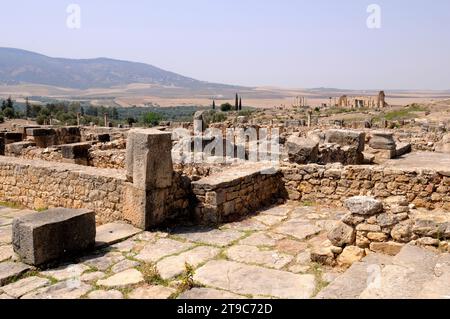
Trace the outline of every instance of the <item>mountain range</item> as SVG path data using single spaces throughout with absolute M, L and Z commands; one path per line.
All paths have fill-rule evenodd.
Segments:
M 54 58 L 33 52 L 14 48 L 0 48 L 0 84 L 12 85 L 31 84 L 45 85 L 66 88 L 76 89 L 107 88 L 138 83 L 155 85 L 163 87 L 175 87 L 189 89 L 230 89 L 234 86 L 211 83 L 197 80 L 164 70 L 148 64 L 117 60 L 107 58 L 81 59 Z

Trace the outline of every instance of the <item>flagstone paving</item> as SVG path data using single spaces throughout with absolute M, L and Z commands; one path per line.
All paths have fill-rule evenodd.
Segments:
M 358 264 L 342 275 L 339 270 L 318 265 L 311 262 L 311 251 L 326 240 L 327 230 L 339 220 L 345 213 L 342 209 L 318 206 L 304 206 L 300 203 L 289 203 L 263 210 L 240 221 L 211 228 L 188 226 L 138 233 L 135 229 L 122 224 L 103 225 L 98 239 L 99 245 L 95 250 L 72 260 L 67 260 L 51 269 L 36 269 L 20 263 L 11 246 L 11 226 L 6 220 L 24 214 L 21 210 L 6 208 L 0 210 L 0 299 L 14 298 L 35 299 L 73 299 L 77 298 L 102 299 L 155 299 L 178 298 L 182 299 L 223 298 L 228 299 L 251 298 L 309 298 L 342 295 L 346 297 L 354 296 L 377 297 L 386 292 L 377 290 L 364 290 L 367 278 L 367 264 Z M 448 286 L 441 280 L 448 281 L 450 262 L 447 257 L 436 263 L 436 272 L 443 274 L 439 281 L 430 274 L 429 278 L 417 278 L 417 282 L 427 280 L 422 292 L 427 296 L 434 296 L 448 292 Z M 409 278 L 405 270 L 407 257 L 382 271 L 382 276 L 395 279 L 398 285 L 405 286 L 403 278 Z M 413 267 L 425 267 L 419 263 Z
M 322 233 L 324 223 L 337 221 L 331 209 L 320 207 L 307 207 L 295 202 L 263 210 L 241 221 L 225 224 L 214 228 L 187 226 L 150 232 L 139 232 L 130 226 L 118 223 L 108 224 L 98 228 L 97 249 L 71 261 L 67 261 L 50 269 L 34 269 L 18 262 L 11 245 L 11 225 L 13 218 L 25 214 L 22 210 L 6 208 L 0 210 L 0 275 L 1 281 L 0 298 L 69 298 L 114 299 L 129 298 L 142 299 L 181 298 L 226 298 L 230 299 L 247 298 L 311 298 L 317 293 L 317 284 L 323 281 L 316 266 L 311 263 L 309 256 L 313 245 L 307 241 Z

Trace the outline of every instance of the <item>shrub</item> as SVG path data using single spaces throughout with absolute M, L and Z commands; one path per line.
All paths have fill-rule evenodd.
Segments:
M 157 126 L 162 119 L 162 116 L 158 114 L 153 112 L 149 112 L 149 113 L 144 114 L 143 118 L 143 122 L 148 125 L 153 126 Z
M 226 103 L 222 104 L 220 108 L 222 112 L 227 112 L 232 110 L 233 106 L 229 103 Z

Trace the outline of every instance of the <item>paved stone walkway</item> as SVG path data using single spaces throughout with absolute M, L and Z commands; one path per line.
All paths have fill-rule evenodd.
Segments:
M 332 281 L 338 274 L 335 270 L 322 268 L 310 261 L 310 250 L 325 239 L 326 233 L 344 213 L 324 207 L 303 206 L 299 203 L 289 203 L 262 211 L 240 222 L 230 223 L 217 228 L 183 227 L 154 232 L 140 232 L 130 226 L 122 224 L 109 224 L 97 228 L 97 251 L 60 265 L 53 269 L 45 270 L 34 269 L 19 262 L 11 247 L 11 231 L 13 217 L 31 212 L 8 208 L 0 208 L 0 298 L 92 298 L 96 299 L 143 298 L 148 299 L 159 298 L 309 298 L 314 297 L 327 281 Z
M 318 294 L 316 298 L 325 299 L 445 299 L 450 299 L 450 253 L 439 254 L 435 251 L 416 246 L 406 245 L 399 254 L 394 257 L 376 254 L 369 255 L 360 262 L 353 264 L 346 272 L 325 288 Z
M 47 270 L 35 269 L 19 262 L 11 247 L 11 226 L 13 217 L 31 212 L 8 208 L 0 208 L 0 299 L 9 298 L 39 299 L 43 298 L 148 299 L 180 298 L 184 299 L 221 298 L 228 299 L 251 298 L 345 298 L 434 297 L 444 298 L 450 294 L 450 261 L 449 254 L 438 255 L 419 248 L 406 246 L 400 255 L 395 258 L 376 254 L 370 255 L 344 273 L 311 262 L 310 251 L 324 242 L 327 233 L 345 213 L 344 209 L 309 206 L 305 206 L 300 203 L 288 203 L 283 205 L 264 210 L 240 222 L 230 223 L 217 228 L 183 227 L 152 232 L 142 232 L 128 225 L 118 223 L 101 226 L 97 230 L 97 250 Z M 384 289 L 370 283 L 374 280 L 382 280 Z

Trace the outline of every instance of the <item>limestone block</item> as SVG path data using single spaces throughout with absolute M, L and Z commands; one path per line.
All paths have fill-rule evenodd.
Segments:
M 22 153 L 23 149 L 36 146 L 36 143 L 35 143 L 31 141 L 23 141 L 21 142 L 17 142 L 6 145 L 5 150 L 5 154 L 13 156 L 18 156 Z
M 401 156 L 412 152 L 412 145 L 409 143 L 397 143 L 396 150 L 396 157 L 400 157 Z
M 81 142 L 83 143 L 78 143 L 62 145 L 60 146 L 62 155 L 63 158 L 68 159 L 87 158 L 89 154 L 89 149 L 91 148 L 91 144 L 86 142 Z
M 381 131 L 376 131 L 371 133 L 371 137 L 369 142 L 369 146 L 374 149 L 394 150 L 395 152 L 396 148 L 396 143 L 393 136 L 393 133 Z
M 363 152 L 365 147 L 365 133 L 347 130 L 328 130 L 325 134 L 325 143 L 334 143 L 338 144 L 342 146 L 348 146 L 355 147 L 358 152 Z
M 169 187 L 172 183 L 173 170 L 171 152 L 172 145 L 171 134 L 153 129 L 136 129 L 129 132 L 127 143 L 127 159 L 126 163 L 127 175 L 127 179 L 133 182 L 134 187 L 143 190 Z
M 155 227 L 165 222 L 168 216 L 167 215 L 166 202 L 168 195 L 168 190 L 166 189 L 143 190 L 134 186 L 134 184 L 126 183 L 124 191 L 123 216 L 124 219 L 132 223 L 132 225 L 138 228 L 146 230 L 150 228 Z
M 361 261 L 365 256 L 365 250 L 361 248 L 354 246 L 348 246 L 343 250 L 342 254 L 338 257 L 337 261 L 339 265 L 344 266 L 351 266 L 353 263 Z
M 342 247 L 348 244 L 349 245 L 354 243 L 356 238 L 356 234 L 354 229 L 353 228 L 353 227 L 347 225 L 342 222 L 341 222 L 328 234 L 328 238 L 332 243 L 334 245 L 340 247 Z
M 21 133 L 17 132 L 7 132 L 4 134 L 5 144 L 5 145 L 13 143 L 22 141 L 23 140 L 23 136 Z
M 37 146 L 41 148 L 47 148 L 47 147 L 55 145 L 56 141 L 56 132 L 54 129 L 48 128 L 30 128 L 26 130 L 27 137 L 28 136 L 32 136 Z
M 317 162 L 318 158 L 319 148 L 319 143 L 311 139 L 302 138 L 295 136 L 291 136 L 287 141 L 287 149 L 290 161 L 300 164 L 304 164 L 313 163 Z
M 382 202 L 375 199 L 375 198 L 364 196 L 358 196 L 347 199 L 344 203 L 348 210 L 349 209 L 352 214 L 365 216 L 369 216 L 377 214 L 382 212 L 383 208 Z
M 102 143 L 106 143 L 111 141 L 111 136 L 108 134 L 98 134 L 97 137 L 98 141 Z
M 21 217 L 16 218 L 13 223 L 13 246 L 15 251 L 22 259 L 27 264 L 39 266 L 59 259 L 69 254 L 79 252 L 94 247 L 96 231 L 95 226 L 95 212 L 88 210 L 77 210 L 60 208 L 56 208 L 40 213 L 31 214 Z

